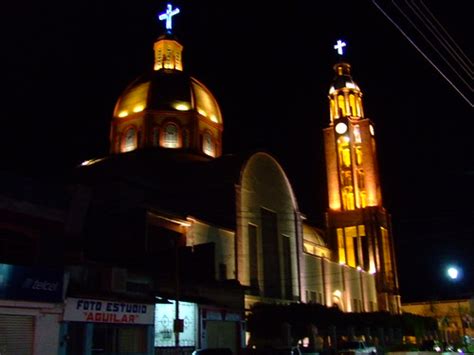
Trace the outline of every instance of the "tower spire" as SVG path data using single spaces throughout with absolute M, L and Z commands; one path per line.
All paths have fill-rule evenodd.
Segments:
M 326 160 L 329 208 L 327 212 L 327 225 L 330 242 L 338 254 L 335 261 L 376 275 L 376 284 L 378 295 L 378 309 L 396 313 L 400 313 L 400 300 L 392 236 L 390 216 L 383 207 L 376 154 L 376 141 L 372 122 L 364 116 L 362 105 L 362 92 L 352 78 L 350 64 L 341 60 L 334 65 L 335 75 L 329 91 L 330 115 L 329 127 L 324 129 L 324 141 Z M 341 57 L 346 43 L 338 40 L 334 48 Z

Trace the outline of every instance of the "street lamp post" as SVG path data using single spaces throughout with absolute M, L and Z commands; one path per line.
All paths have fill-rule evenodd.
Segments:
M 457 282 L 461 277 L 461 273 L 462 271 L 459 267 L 452 265 L 447 268 L 446 273 L 449 279 L 455 282 Z M 463 345 L 467 345 L 465 343 L 465 337 L 466 333 L 463 320 L 463 316 L 462 311 L 460 299 L 457 297 L 457 311 L 461 326 L 461 337 Z

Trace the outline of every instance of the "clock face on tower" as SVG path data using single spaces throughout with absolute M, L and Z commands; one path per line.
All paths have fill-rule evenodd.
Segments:
M 336 125 L 335 129 L 338 134 L 344 134 L 347 130 L 347 125 L 345 123 L 341 122 Z

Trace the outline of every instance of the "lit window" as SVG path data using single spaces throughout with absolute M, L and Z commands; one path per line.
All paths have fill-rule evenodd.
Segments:
M 345 251 L 344 237 L 343 230 L 342 228 L 337 228 L 338 245 L 339 261 L 340 264 L 345 264 L 346 260 Z
M 209 132 L 205 132 L 203 135 L 203 141 L 202 146 L 203 152 L 207 155 L 214 157 L 215 155 L 215 146 L 214 141 L 210 133 Z
M 131 127 L 127 129 L 122 137 L 121 152 L 126 152 L 131 151 L 137 148 L 137 132 L 135 128 Z
M 356 116 L 357 114 L 356 106 L 356 102 L 354 94 L 350 94 L 349 97 L 349 101 L 350 105 L 351 113 L 352 116 Z
M 363 117 L 362 101 L 359 95 L 357 98 L 357 103 L 358 103 L 357 108 L 358 112 L 357 110 L 357 115 L 361 117 Z
M 343 206 L 345 210 L 354 210 L 355 208 L 354 199 L 354 195 L 352 186 L 347 186 L 342 189 L 342 192 Z
M 345 100 L 343 95 L 339 95 L 338 98 L 338 116 L 341 117 L 346 115 L 345 111 Z
M 361 143 L 361 142 L 360 125 L 354 125 L 353 128 L 353 134 L 355 143 Z
M 176 101 L 173 105 L 174 108 L 179 111 L 186 111 L 190 110 L 190 104 L 187 102 L 180 101 Z
M 351 165 L 351 159 L 349 146 L 348 141 L 345 137 L 340 137 L 338 140 L 339 159 L 341 164 L 345 167 L 350 167 Z
M 357 146 L 355 147 L 356 163 L 357 165 L 361 165 L 362 163 L 362 148 L 361 146 Z
M 173 123 L 168 123 L 164 128 L 162 146 L 168 148 L 178 148 L 179 146 L 179 130 L 177 125 Z
M 357 234 L 357 230 L 356 226 L 352 226 L 348 227 L 345 227 L 344 230 L 345 237 L 346 247 L 347 262 L 349 266 L 356 267 L 356 256 Z
M 335 104 L 333 99 L 330 99 L 330 109 L 331 119 L 335 117 L 339 117 L 337 115 L 337 113 L 335 109 Z

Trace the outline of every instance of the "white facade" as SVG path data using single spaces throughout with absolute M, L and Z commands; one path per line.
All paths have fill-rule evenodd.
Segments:
M 4 300 L 0 300 L 0 328 L 4 318 L 6 322 L 0 330 L 0 353 L 13 354 L 19 354 L 18 346 L 23 347 L 24 351 L 29 351 L 28 353 L 34 355 L 49 355 L 58 353 L 59 346 L 60 322 L 62 318 L 63 308 L 62 304 Z M 16 322 L 19 326 L 14 329 L 12 324 Z M 15 345 L 15 341 L 21 342 Z M 10 336 L 2 336 L 5 334 Z

